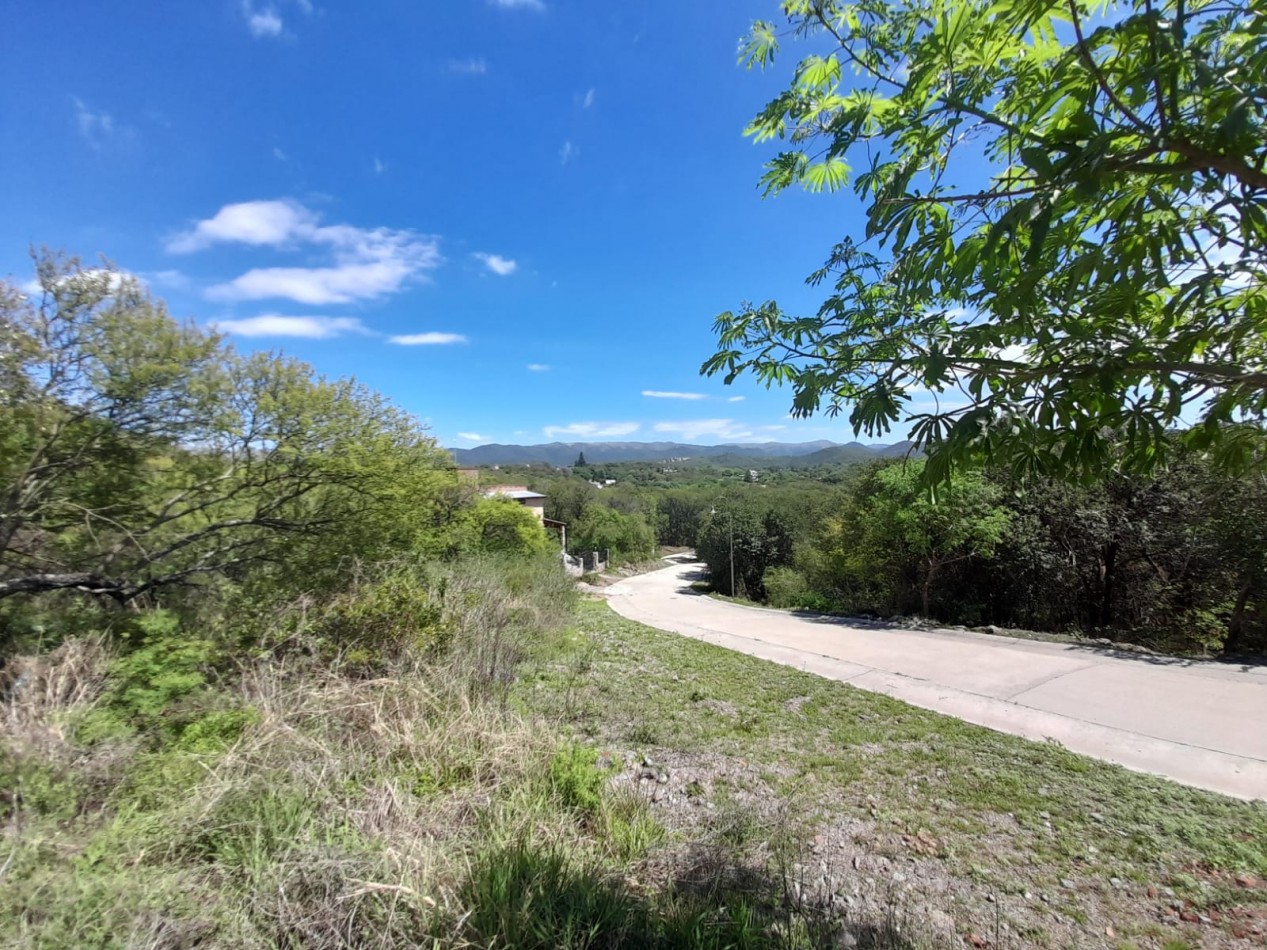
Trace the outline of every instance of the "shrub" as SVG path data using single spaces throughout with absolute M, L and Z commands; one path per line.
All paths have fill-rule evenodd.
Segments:
M 767 569 L 762 578 L 768 601 L 772 606 L 782 608 L 794 608 L 803 607 L 810 592 L 808 582 L 803 574 L 791 567 L 774 567 Z
M 598 764 L 598 755 L 595 749 L 585 746 L 568 744 L 561 747 L 550 760 L 549 775 L 551 790 L 563 806 L 588 817 L 597 814 L 602 804 L 602 790 L 606 782 L 606 773 Z
M 355 674 L 373 675 L 395 662 L 423 653 L 441 651 L 446 643 L 449 631 L 443 621 L 443 609 L 435 601 L 422 573 L 408 566 L 392 566 L 382 570 L 375 576 L 358 579 L 347 590 L 337 594 L 323 605 L 311 623 L 308 635 L 315 639 L 316 653 L 326 661 L 339 661 L 346 671 Z
M 190 637 L 182 631 L 178 620 L 167 611 L 155 610 L 141 617 L 136 623 L 144 639 L 139 647 L 112 660 L 108 667 L 109 682 L 103 697 L 106 705 L 125 719 L 142 726 L 153 725 L 179 701 L 184 700 L 205 688 L 207 669 L 218 654 L 215 644 L 208 640 Z

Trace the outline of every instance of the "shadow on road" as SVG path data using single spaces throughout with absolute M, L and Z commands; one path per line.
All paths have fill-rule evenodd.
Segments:
M 1109 644 L 1067 640 L 1059 638 L 1012 636 L 934 626 L 913 627 L 878 619 L 790 609 L 787 615 L 815 624 L 871 631 L 905 631 L 954 637 L 967 635 L 975 639 L 984 637 L 1001 643 L 1046 643 L 1072 653 L 1091 654 L 1166 668 L 1212 668 L 1240 672 L 1267 671 L 1267 657 L 1237 657 L 1202 659 L 1147 653 Z M 695 584 L 708 581 L 708 570 L 702 567 L 680 575 L 685 584 L 674 589 L 676 594 L 688 596 L 707 597 L 708 593 L 697 588 Z M 730 604 L 746 609 L 752 609 L 744 604 Z M 718 603 L 730 603 L 720 599 Z

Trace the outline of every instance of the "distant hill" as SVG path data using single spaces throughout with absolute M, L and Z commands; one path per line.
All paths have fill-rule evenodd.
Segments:
M 713 445 L 699 445 L 670 442 L 616 442 L 554 443 L 531 445 L 490 444 L 468 449 L 450 449 L 457 463 L 464 466 L 541 464 L 555 466 L 570 466 L 582 452 L 588 462 L 596 464 L 629 461 L 658 461 L 672 459 L 708 460 L 720 465 L 738 465 L 760 462 L 800 466 L 864 460 L 869 458 L 903 456 L 910 450 L 910 443 L 865 446 L 855 441 L 844 445 L 824 440 L 799 443 L 782 443 L 778 442 Z

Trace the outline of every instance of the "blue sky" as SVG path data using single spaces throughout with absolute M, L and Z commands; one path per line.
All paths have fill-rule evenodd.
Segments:
M 713 352 L 712 317 L 748 298 L 811 308 L 822 294 L 801 285 L 835 242 L 858 227 L 862 210 L 853 195 L 760 197 L 756 184 L 771 149 L 745 140 L 742 127 L 789 76 L 790 56 L 767 77 L 737 66 L 737 42 L 753 19 L 776 14 L 775 0 L 595 3 L 591 0 L 374 0 L 204 0 L 198 3 L 98 4 L 71 2 L 9 5 L 0 68 L 1 273 L 29 280 L 28 247 L 45 244 L 91 259 L 101 254 L 143 277 L 176 315 L 226 330 L 240 349 L 282 349 L 330 375 L 354 375 L 428 423 L 444 445 L 562 440 L 788 441 L 853 438 L 844 420 L 789 421 L 790 393 L 700 378 L 697 367 Z

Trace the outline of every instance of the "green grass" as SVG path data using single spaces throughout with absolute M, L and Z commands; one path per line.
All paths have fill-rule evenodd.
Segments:
M 1206 914 L 1267 907 L 1267 889 L 1236 886 L 1236 876 L 1267 877 L 1267 809 L 1196 791 L 950 719 L 804 673 L 625 621 L 601 603 L 585 603 L 570 626 L 470 642 L 444 666 L 414 666 L 372 680 L 307 663 L 262 664 L 233 685 L 193 685 L 154 710 L 121 709 L 112 693 L 1 722 L 10 740 L 0 759 L 0 815 L 8 822 L 0 905 L 0 943 L 20 948 L 317 946 L 808 950 L 842 945 L 900 950 L 942 950 L 976 934 L 996 948 L 1237 946 L 1228 925 L 1163 925 L 1142 892 L 1158 886 Z M 158 682 L 166 667 L 143 656 L 148 665 L 126 682 Z
M 1054 744 L 1037 743 L 1005 735 L 796 670 L 626 621 L 600 602 L 581 605 L 577 636 L 540 647 L 513 698 L 527 714 L 557 717 L 566 693 L 569 725 L 578 732 L 612 748 L 665 748 L 679 753 L 729 757 L 753 765 L 773 793 L 813 818 L 860 815 L 891 836 L 921 836 L 954 873 L 983 879 L 1002 889 L 1059 891 L 1062 878 L 1093 888 L 1111 880 L 1168 886 L 1203 906 L 1267 904 L 1267 891 L 1237 889 L 1236 875 L 1267 876 L 1267 806 L 1236 801 L 1076 755 Z M 573 659 L 585 655 L 584 673 L 578 673 Z

